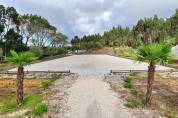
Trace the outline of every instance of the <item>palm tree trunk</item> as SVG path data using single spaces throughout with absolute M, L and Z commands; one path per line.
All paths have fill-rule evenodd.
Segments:
M 18 69 L 17 76 L 17 105 L 20 107 L 22 105 L 23 99 L 23 86 L 24 72 L 24 68 L 23 67 L 19 67 Z
M 153 62 L 151 61 L 148 68 L 148 72 L 147 85 L 147 90 L 146 97 L 145 106 L 147 107 L 151 107 L 152 96 L 152 92 L 154 80 L 155 68 L 155 66 Z

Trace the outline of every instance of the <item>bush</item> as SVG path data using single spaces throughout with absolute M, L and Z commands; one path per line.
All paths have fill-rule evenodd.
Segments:
M 133 99 L 131 99 L 126 101 L 128 102 L 123 105 L 127 107 L 130 108 L 135 108 L 139 106 L 140 104 L 137 100 Z
M 133 77 L 131 76 L 127 76 L 125 80 L 124 81 L 124 87 L 126 88 L 130 88 L 131 90 L 132 86 L 132 81 Z
M 43 47 L 45 48 L 39 47 L 34 46 L 30 48 L 30 51 L 36 55 L 34 56 L 38 56 L 40 59 L 48 56 L 53 56 L 57 55 L 66 54 L 67 53 L 67 49 L 66 48 L 62 48 L 58 47 L 60 48 L 50 47 Z
M 52 82 L 60 78 L 60 75 L 55 73 L 56 74 L 52 74 L 51 76 L 51 80 Z
M 34 46 L 30 48 L 30 52 L 34 53 L 35 55 L 35 56 L 39 57 L 39 59 L 43 58 L 44 51 L 43 48 L 35 46 Z
M 131 89 L 133 87 L 132 84 L 133 83 L 124 83 L 124 87 L 127 88 Z
M 33 110 L 32 108 L 32 114 L 38 116 L 43 115 L 43 113 L 47 111 L 48 107 L 48 105 L 43 103 L 38 104 Z
M 64 48 L 56 47 L 58 48 L 52 47 L 47 47 L 43 49 L 45 50 L 44 51 L 45 53 L 43 55 L 44 57 L 49 56 L 53 56 L 57 55 L 66 54 L 67 52 L 68 51 Z
M 127 76 L 125 80 L 124 81 L 124 82 L 128 83 L 132 83 L 131 82 L 133 78 L 132 76 Z

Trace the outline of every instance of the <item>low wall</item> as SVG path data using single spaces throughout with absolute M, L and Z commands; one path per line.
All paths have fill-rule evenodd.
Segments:
M 24 76 L 24 79 L 47 79 L 51 78 L 51 75 L 54 74 L 54 72 L 27 72 L 29 73 L 26 72 Z M 12 73 L 5 72 L 1 73 L 0 74 L 0 79 L 16 79 L 16 73 Z M 56 72 L 55 73 L 56 74 L 62 75 L 63 76 L 73 74 L 69 72 L 64 73 Z

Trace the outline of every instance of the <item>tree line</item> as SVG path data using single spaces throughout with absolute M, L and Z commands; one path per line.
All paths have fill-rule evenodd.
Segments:
M 30 14 L 26 14 L 22 15 L 18 13 L 14 7 L 6 7 L 2 5 L 0 5 L 0 56 L 7 56 L 10 54 L 10 50 L 14 50 L 17 52 L 21 52 L 30 50 L 34 51 L 35 50 L 38 54 L 42 52 L 50 51 L 51 52 L 49 53 L 54 52 L 50 50 L 55 50 L 54 48 L 61 50 L 60 48 L 67 42 L 67 36 L 58 31 L 56 27 L 50 24 L 44 17 L 36 15 Z M 43 57 L 44 53 L 40 55 Z
M 124 45 L 127 46 L 131 47 L 136 48 L 142 43 L 146 44 L 153 43 L 158 43 L 162 42 L 166 40 L 170 40 L 170 42 L 174 45 L 178 44 L 178 9 L 176 9 L 176 11 L 173 15 L 166 19 L 160 18 L 156 15 L 152 17 L 148 18 L 144 18 L 139 20 L 138 21 L 132 28 L 119 26 L 114 27 L 110 30 L 105 32 L 104 33 L 103 35 L 97 34 L 92 35 L 84 36 L 80 38 L 77 36 L 74 37 L 71 41 L 71 42 L 73 49 L 78 49 L 78 48 L 82 49 L 91 50 L 89 49 L 101 48 L 105 46 L 111 47 Z

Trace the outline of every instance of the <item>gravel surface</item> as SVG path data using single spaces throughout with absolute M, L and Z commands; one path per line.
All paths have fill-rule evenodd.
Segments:
M 64 113 L 64 118 L 137 118 L 126 109 L 123 105 L 123 104 L 122 100 L 118 98 L 118 96 L 114 91 L 110 90 L 110 88 L 109 84 L 103 81 L 104 76 L 98 75 L 99 76 L 93 75 L 95 76 L 89 75 L 81 75 L 83 76 L 79 76 L 79 78 L 68 91 L 70 93 L 68 99 L 67 106 L 69 106 L 69 110 Z
M 70 56 L 62 58 L 52 60 L 34 64 L 30 65 L 25 67 L 25 70 L 32 71 L 49 71 L 47 70 L 54 71 L 58 71 L 71 70 L 71 72 L 81 74 L 104 74 L 109 73 L 111 69 L 122 70 L 147 70 L 148 66 L 146 63 L 135 63 L 137 62 L 129 59 L 126 59 L 122 58 L 106 55 L 73 55 L 75 56 Z M 169 69 L 171 68 L 161 66 L 157 66 L 156 70 L 162 70 Z M 15 70 L 14 68 L 13 71 Z

